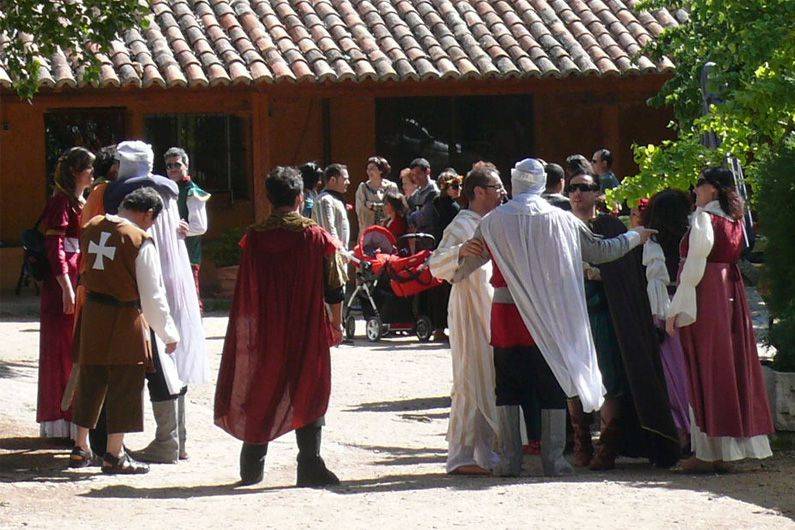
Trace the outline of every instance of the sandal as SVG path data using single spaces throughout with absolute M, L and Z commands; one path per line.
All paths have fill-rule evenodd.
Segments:
M 100 466 L 101 464 L 99 457 L 90 450 L 86 451 L 78 446 L 74 446 L 69 457 L 69 468 L 83 468 L 91 466 Z
M 715 469 L 714 463 L 701 460 L 692 455 L 691 457 L 680 462 L 680 468 L 682 472 L 689 474 L 704 474 L 713 473 Z
M 117 457 L 109 453 L 105 453 L 101 469 L 104 474 L 144 474 L 149 472 L 149 466 L 136 461 L 128 453 L 124 452 L 121 457 Z

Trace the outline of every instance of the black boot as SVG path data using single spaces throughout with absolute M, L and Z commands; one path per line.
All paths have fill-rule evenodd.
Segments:
M 240 455 L 240 476 L 242 485 L 250 485 L 258 483 L 262 481 L 264 476 L 264 464 L 268 446 L 267 444 L 251 444 L 243 442 Z
M 297 472 L 297 487 L 320 487 L 337 485 L 341 482 L 334 473 L 327 469 L 323 460 L 320 456 L 321 425 L 313 424 L 296 430 L 296 437 L 299 450 Z

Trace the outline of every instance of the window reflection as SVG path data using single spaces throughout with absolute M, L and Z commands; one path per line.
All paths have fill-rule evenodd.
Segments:
M 528 95 L 501 96 L 384 98 L 376 100 L 377 146 L 379 154 L 388 158 L 395 168 L 406 167 L 411 160 L 417 157 L 424 157 L 430 162 L 434 176 L 447 167 L 452 167 L 464 174 L 477 160 L 487 160 L 495 163 L 506 181 L 509 170 L 517 160 L 533 154 L 533 128 L 532 97 Z

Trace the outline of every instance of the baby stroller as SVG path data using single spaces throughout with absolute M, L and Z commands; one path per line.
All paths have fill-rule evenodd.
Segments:
M 352 339 L 355 335 L 356 313 L 361 314 L 366 323 L 366 338 L 374 343 L 390 333 L 399 331 L 414 333 L 422 343 L 430 340 L 434 327 L 425 307 L 418 301 L 418 294 L 441 285 L 442 281 L 432 277 L 427 263 L 436 239 L 431 235 L 420 233 L 406 234 L 397 240 L 389 230 L 380 226 L 371 226 L 362 233 L 353 253 L 356 260 L 352 260 L 356 267 L 356 287 L 347 300 L 343 310 L 346 337 Z

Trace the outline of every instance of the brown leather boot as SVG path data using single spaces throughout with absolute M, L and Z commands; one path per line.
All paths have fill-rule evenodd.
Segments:
M 577 467 L 585 467 L 589 465 L 594 453 L 591 437 L 590 425 L 591 415 L 584 413 L 582 405 L 578 398 L 568 399 L 568 408 L 573 429 L 573 439 L 574 443 L 573 464 Z
M 618 455 L 621 432 L 619 416 L 620 408 L 620 402 L 616 399 L 607 399 L 604 404 L 601 411 L 603 426 L 600 435 L 596 452 L 589 466 L 590 470 L 610 470 L 615 468 L 615 461 Z

